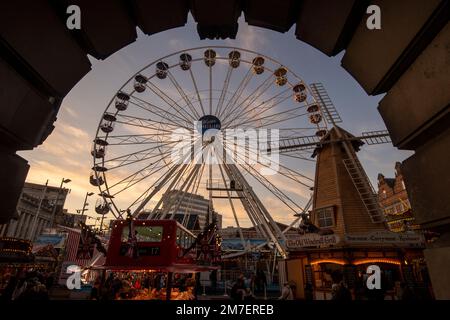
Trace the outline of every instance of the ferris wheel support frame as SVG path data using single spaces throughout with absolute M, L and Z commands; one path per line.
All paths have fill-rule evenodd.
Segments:
M 266 231 L 266 235 L 270 238 L 277 248 L 281 255 L 285 258 L 289 255 L 286 249 L 284 244 L 281 243 L 279 239 L 285 242 L 286 238 L 267 210 L 263 204 L 259 199 L 245 178 L 239 170 L 235 164 L 225 164 L 224 165 L 228 172 L 230 180 L 233 177 L 243 188 L 243 192 L 245 197 L 250 205 L 255 209 L 254 212 L 257 220 L 261 222 L 264 227 Z

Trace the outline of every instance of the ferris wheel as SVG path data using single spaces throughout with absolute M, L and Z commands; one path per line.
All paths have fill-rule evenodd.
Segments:
M 311 148 L 300 148 L 288 153 L 276 152 L 297 139 L 316 141 L 327 134 L 326 116 L 308 85 L 285 65 L 265 55 L 246 49 L 221 46 L 194 48 L 173 53 L 152 62 L 132 76 L 113 96 L 101 117 L 92 148 L 93 165 L 89 183 L 99 188 L 102 201 L 99 205 L 103 215 L 107 210 L 120 220 L 126 210 L 139 218 L 144 212 L 147 219 L 168 219 L 184 212 L 182 224 L 187 225 L 200 197 L 208 203 L 205 225 L 213 221 L 217 213 L 237 227 L 239 236 L 246 251 L 258 249 L 246 240 L 242 230 L 244 226 L 253 226 L 257 233 L 273 245 L 282 256 L 286 256 L 285 233 L 311 205 L 311 191 L 314 185 L 314 160 L 311 156 Z M 277 221 L 290 222 L 289 227 L 282 230 Z

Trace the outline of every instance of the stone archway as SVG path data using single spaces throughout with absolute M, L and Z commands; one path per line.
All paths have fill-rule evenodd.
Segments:
M 417 221 L 424 226 L 439 231 L 442 235 L 432 248 L 425 250 L 437 298 L 450 298 L 450 276 L 440 269 L 450 264 L 450 172 L 447 167 L 450 162 L 450 98 L 449 51 L 450 28 L 448 23 L 450 7 L 448 0 L 401 0 L 397 1 L 381 0 L 368 1 L 286 0 L 279 1 L 261 0 L 171 0 L 151 1 L 139 0 L 125 1 L 115 0 L 91 1 L 87 0 L 35 1 L 16 0 L 11 2 L 1 1 L 0 8 L 0 176 L 1 181 L 0 224 L 12 218 L 28 169 L 27 161 L 14 154 L 18 150 L 29 150 L 43 143 L 52 130 L 61 101 L 70 90 L 90 69 L 87 53 L 101 60 L 136 40 L 136 26 L 149 35 L 186 24 L 188 13 L 193 15 L 200 39 L 233 38 L 238 31 L 237 19 L 243 13 L 247 24 L 284 32 L 295 26 L 296 38 L 313 46 L 328 56 L 333 56 L 345 49 L 342 65 L 360 84 L 369 95 L 387 93 L 378 106 L 396 148 L 415 150 L 415 154 L 403 162 L 402 169 Z M 382 30 L 367 30 L 365 23 L 365 10 L 370 3 L 380 6 L 382 14 Z M 66 9 L 69 4 L 79 4 L 82 14 L 82 30 L 69 31 L 65 25 Z

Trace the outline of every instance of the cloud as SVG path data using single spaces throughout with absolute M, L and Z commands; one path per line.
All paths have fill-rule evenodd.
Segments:
M 72 159 L 78 159 L 83 158 L 83 155 L 88 156 L 90 151 L 91 142 L 92 140 L 87 132 L 80 128 L 70 125 L 66 122 L 60 120 L 57 124 L 56 128 L 52 135 L 48 139 L 36 152 L 37 154 L 50 156 L 49 155 Z
M 269 41 L 263 29 L 251 26 L 241 20 L 240 21 L 240 29 L 235 40 L 227 39 L 225 42 L 230 46 L 236 46 L 237 43 L 241 47 L 246 49 L 253 50 L 259 50 L 267 48 Z
M 63 105 L 61 108 L 61 113 L 67 113 L 68 116 L 74 119 L 75 119 L 79 118 L 79 114 L 71 107 L 66 105 Z

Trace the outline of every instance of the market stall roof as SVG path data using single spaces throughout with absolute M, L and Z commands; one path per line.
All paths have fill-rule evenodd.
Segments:
M 11 237 L 0 237 L 0 263 L 8 263 L 21 262 L 25 263 L 34 261 L 34 256 L 32 252 L 32 245 L 29 240 Z
M 144 265 L 139 266 L 135 265 L 136 266 L 123 266 L 113 265 L 93 266 L 89 268 L 92 270 L 100 270 L 123 271 L 153 271 L 166 272 L 189 273 L 207 271 L 217 270 L 221 267 L 217 266 L 206 266 L 191 264 L 171 264 L 173 265 L 157 266 L 142 266 Z

